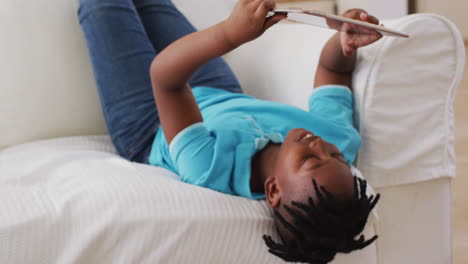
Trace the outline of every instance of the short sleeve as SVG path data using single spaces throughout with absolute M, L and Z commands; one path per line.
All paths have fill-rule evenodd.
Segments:
M 196 123 L 186 128 L 177 134 L 171 142 L 169 146 L 169 153 L 180 176 L 182 181 L 192 184 L 203 186 L 204 176 L 209 170 L 213 160 L 214 150 L 214 145 L 216 141 L 215 137 L 210 132 L 204 124 L 201 121 L 200 123 Z
M 316 88 L 309 98 L 309 112 L 310 112 L 327 119 L 345 126 L 353 126 L 353 99 L 352 94 L 349 88 L 345 86 L 337 85 L 327 85 Z

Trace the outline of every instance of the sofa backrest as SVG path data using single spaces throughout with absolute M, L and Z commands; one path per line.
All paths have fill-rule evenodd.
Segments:
M 36 140 L 58 137 L 81 135 L 106 134 L 107 132 L 99 101 L 86 43 L 77 18 L 78 0 L 13 1 L 8 0 L 0 4 L 0 25 L 2 25 L 2 40 L 0 44 L 0 149 L 13 145 Z M 242 84 L 247 87 L 247 92 L 268 99 L 279 99 L 280 101 L 294 103 L 297 98 L 290 98 L 287 88 L 288 80 L 303 77 L 303 71 L 290 71 L 294 68 L 303 69 L 307 72 L 309 85 L 313 73 L 314 57 L 309 57 L 299 60 L 308 66 L 297 65 L 297 58 L 288 58 L 288 54 L 284 52 L 284 60 L 276 72 L 272 73 L 269 66 L 276 61 L 270 60 L 266 52 L 276 52 L 289 49 L 309 49 L 303 45 L 310 45 L 312 39 L 308 38 L 307 42 L 300 42 L 300 32 L 288 32 L 289 42 L 263 41 L 260 45 L 246 46 L 244 51 L 234 56 L 248 56 L 257 61 L 263 61 L 262 67 L 248 67 L 249 61 L 227 55 L 228 63 L 232 64 Z M 173 1 L 199 30 L 219 22 L 228 17 L 237 0 L 206 0 L 202 1 L 177 0 Z M 270 78 L 264 78 L 272 74 L 285 74 L 284 82 L 272 84 Z M 325 39 L 331 33 L 318 29 L 323 35 L 317 34 L 315 39 Z M 270 92 L 256 92 L 256 88 L 262 86 L 269 87 Z M 257 55 L 259 49 L 265 51 Z

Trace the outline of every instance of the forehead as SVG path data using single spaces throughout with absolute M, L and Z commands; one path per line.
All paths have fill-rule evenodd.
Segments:
M 296 182 L 292 185 L 293 189 L 291 192 L 297 195 L 292 195 L 298 199 L 310 196 L 315 200 L 316 196 L 313 184 L 313 180 L 316 180 L 318 187 L 322 186 L 329 192 L 338 198 L 346 198 L 351 197 L 354 193 L 354 178 L 349 167 L 343 164 L 335 163 L 331 163 L 326 165 L 315 170 L 302 170 L 294 177 L 290 177 Z

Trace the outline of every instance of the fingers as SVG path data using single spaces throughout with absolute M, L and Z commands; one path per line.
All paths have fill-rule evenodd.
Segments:
M 275 0 L 264 0 L 263 2 L 264 6 L 267 11 L 274 10 L 276 8 L 276 4 Z
M 379 33 L 375 35 L 371 35 L 370 38 L 369 44 L 377 41 L 383 37 L 383 35 Z
M 358 47 L 357 43 L 356 44 L 353 40 L 350 41 L 344 45 L 342 47 L 343 54 L 346 56 L 352 56 L 354 54 Z
M 359 48 L 366 46 L 375 42 L 381 38 L 382 36 L 377 30 L 365 27 L 354 25 L 348 23 L 344 23 L 339 30 L 342 31 L 341 35 L 341 43 L 342 51 L 345 56 L 350 56 L 354 55 Z M 375 17 L 368 14 L 365 10 L 359 9 L 350 9 L 341 16 L 366 22 L 373 24 L 379 25 L 379 20 Z
M 265 18 L 269 11 L 275 10 L 276 4 L 274 0 L 255 0 L 253 1 L 258 2 L 257 11 L 256 9 L 255 16 L 257 17 L 261 17 Z
M 276 13 L 272 16 L 269 17 L 265 19 L 266 15 L 267 16 L 268 12 L 274 10 L 276 6 L 275 0 L 253 0 L 259 2 L 255 16 L 259 19 L 264 19 L 264 24 L 263 25 L 262 32 L 264 32 L 269 28 L 283 19 L 287 18 L 287 14 L 281 13 Z
M 345 11 L 342 15 L 343 16 L 349 18 L 355 19 L 359 19 L 362 12 L 363 13 L 367 15 L 367 12 L 365 10 L 357 8 L 356 8 Z
M 342 47 L 342 51 L 345 56 L 351 56 L 355 53 L 356 49 L 357 48 L 355 48 L 351 45 L 343 45 Z
M 379 23 L 379 19 L 378 19 L 374 16 L 368 14 L 366 10 L 355 8 L 357 9 L 351 9 L 342 14 L 342 16 L 349 18 L 355 19 L 370 23 L 378 25 Z
M 361 16 L 361 20 L 367 22 L 377 25 L 379 24 L 379 20 L 375 17 L 366 13 L 361 13 L 360 18 Z
M 287 15 L 286 14 L 278 13 L 266 19 L 264 24 L 263 31 L 263 32 L 267 30 L 269 28 L 283 19 L 286 19 L 287 17 Z
M 351 47 L 343 47 L 343 52 L 344 56 L 349 57 L 353 55 L 354 55 L 354 54 L 356 50 L 357 49 L 355 49 Z

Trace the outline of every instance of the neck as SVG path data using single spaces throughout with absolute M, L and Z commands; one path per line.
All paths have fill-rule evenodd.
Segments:
M 251 175 L 250 186 L 252 191 L 255 192 L 264 193 L 264 184 L 267 178 L 273 177 L 274 173 L 274 165 L 276 162 L 281 145 L 279 144 L 269 143 L 265 148 L 255 154 L 252 160 L 251 169 Z

